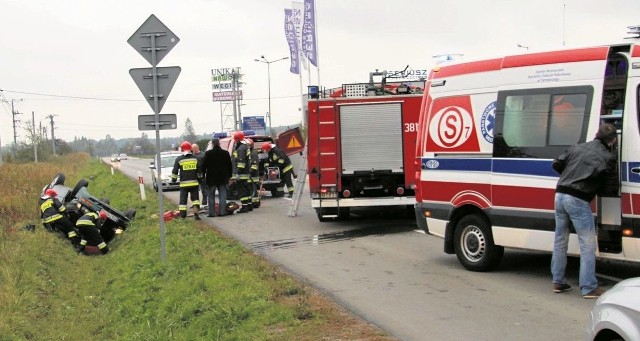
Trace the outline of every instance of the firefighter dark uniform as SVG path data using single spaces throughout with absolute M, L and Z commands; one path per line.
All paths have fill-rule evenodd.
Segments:
M 81 236 L 81 245 L 83 254 L 88 255 L 94 255 L 105 254 L 109 252 L 109 247 L 104 241 L 100 232 L 100 229 L 103 223 L 106 219 L 106 212 L 100 210 L 100 213 L 92 212 L 88 212 L 79 218 L 76 223 L 76 226 Z
M 259 188 L 260 179 L 259 172 L 259 156 L 257 151 L 253 148 L 254 144 L 251 139 L 247 139 L 250 151 L 250 158 L 251 162 L 250 173 L 250 179 L 252 191 L 251 192 L 251 208 L 258 208 L 260 205 L 260 197 L 258 192 Z
M 294 192 L 294 188 L 292 180 L 293 166 L 288 156 L 283 151 L 273 144 L 265 144 L 261 147 L 263 151 L 268 152 L 268 158 L 265 167 L 271 166 L 272 167 L 279 167 L 281 179 L 282 179 L 277 189 L 280 194 L 284 195 L 284 185 L 286 184 L 288 191 L 290 197 L 292 197 Z
M 72 245 L 76 247 L 80 246 L 80 238 L 72 222 L 67 217 L 65 212 L 66 208 L 62 204 L 57 198 L 57 193 L 52 189 L 47 189 L 44 196 L 40 197 L 40 207 L 42 222 L 44 226 L 47 230 L 60 232 L 71 241 Z
M 235 179 L 238 196 L 241 202 L 242 206 L 238 213 L 244 213 L 252 210 L 251 197 L 250 169 L 251 165 L 251 160 L 250 151 L 241 131 L 234 134 L 234 140 L 236 143 L 235 150 L 233 151 L 232 158 L 233 169 L 232 178 Z
M 179 174 L 180 180 L 180 187 L 179 210 L 182 218 L 186 218 L 187 212 L 187 206 L 188 196 L 190 196 L 195 219 L 200 220 L 198 213 L 200 209 L 199 192 L 199 181 L 198 177 L 199 159 L 191 153 L 191 143 L 186 141 L 181 144 L 181 150 L 184 154 L 176 158 L 172 172 L 171 177 L 172 182 L 176 182 Z

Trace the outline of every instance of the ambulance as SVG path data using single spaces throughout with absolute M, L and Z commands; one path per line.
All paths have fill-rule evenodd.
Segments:
M 351 208 L 359 207 L 402 206 L 407 207 L 410 214 L 415 203 L 413 165 L 419 115 L 424 81 L 408 82 L 387 82 L 384 76 L 381 82 L 375 82 L 370 74 L 370 82 L 347 84 L 309 99 L 307 112 L 308 134 L 307 166 L 311 204 L 321 222 L 346 218 L 350 215 Z
M 551 167 L 552 160 L 573 145 L 592 140 L 602 122 L 613 123 L 618 129 L 618 142 L 613 151 L 618 155 L 620 191 L 616 197 L 597 197 L 591 202 L 596 223 L 598 244 L 597 255 L 600 259 L 640 262 L 640 109 L 640 46 L 632 43 L 507 56 L 491 59 L 446 65 L 433 69 L 426 83 L 420 118 L 415 163 L 415 213 L 418 226 L 428 234 L 444 238 L 444 252 L 456 255 L 462 266 L 471 271 L 488 271 L 499 265 L 506 248 L 552 252 L 554 243 L 554 196 L 558 175 Z M 572 230 L 569 243 L 569 255 L 580 255 L 576 233 Z

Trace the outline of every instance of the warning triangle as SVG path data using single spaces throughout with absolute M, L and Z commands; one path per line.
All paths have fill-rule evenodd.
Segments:
M 302 146 L 298 140 L 299 139 L 296 139 L 295 135 L 292 135 L 292 136 L 287 146 L 287 149 L 296 148 L 302 147 Z

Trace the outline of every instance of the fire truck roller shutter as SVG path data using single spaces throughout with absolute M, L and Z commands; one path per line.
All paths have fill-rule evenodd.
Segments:
M 384 103 L 366 104 L 360 103 L 356 105 L 340 105 L 341 150 L 343 174 L 353 174 L 357 171 L 370 171 L 374 170 L 391 171 L 395 173 L 403 173 L 402 124 L 402 108 L 401 103 Z

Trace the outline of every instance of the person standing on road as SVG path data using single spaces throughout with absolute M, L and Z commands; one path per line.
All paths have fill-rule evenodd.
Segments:
M 618 196 L 619 185 L 616 156 L 612 151 L 612 147 L 616 144 L 617 138 L 616 126 L 607 123 L 602 125 L 599 129 L 594 140 L 571 147 L 553 162 L 553 167 L 560 175 L 556 188 L 555 201 L 555 222 L 556 220 L 554 246 L 551 264 L 551 271 L 553 279 L 553 291 L 557 293 L 568 291 L 572 288 L 566 281 L 565 277 L 570 221 L 573 225 L 577 235 L 580 248 L 580 262 L 579 283 L 582 296 L 586 299 L 598 298 L 604 291 L 598 284 L 595 273 L 596 263 L 595 256 L 597 241 L 594 219 L 590 204 L 595 195 L 606 196 Z
M 202 196 L 201 205 L 202 207 L 207 206 L 208 202 L 208 198 L 207 194 L 208 192 L 206 183 L 204 180 L 204 176 L 202 172 L 198 172 L 198 178 L 200 191 Z M 197 158 L 200 165 L 205 154 L 201 152 L 198 144 L 194 143 L 192 145 L 192 151 L 193 155 Z
M 76 226 L 82 237 L 80 242 L 83 255 L 103 255 L 109 252 L 109 248 L 102 236 L 100 232 L 100 228 L 107 218 L 106 211 L 102 210 L 99 213 L 88 211 L 76 221 Z
M 277 189 L 280 194 L 284 196 L 284 185 L 286 184 L 288 192 L 288 197 L 291 198 L 294 192 L 294 188 L 292 180 L 292 176 L 296 177 L 293 171 L 293 166 L 288 156 L 279 148 L 275 144 L 269 143 L 262 144 L 262 150 L 268 153 L 268 158 L 265 163 L 265 167 L 272 166 L 277 166 L 280 170 L 280 175 L 282 180 Z
M 44 194 L 40 199 L 40 207 L 42 222 L 46 229 L 52 231 L 57 231 L 63 234 L 65 238 L 69 239 L 74 247 L 79 248 L 80 242 L 80 238 L 78 235 L 73 223 L 66 217 L 66 208 L 57 198 L 57 192 L 52 189 L 47 189 Z
M 176 182 L 179 175 L 180 178 L 179 188 L 180 187 L 179 210 L 182 218 L 186 218 L 187 212 L 187 206 L 188 196 L 190 196 L 195 220 L 201 220 L 198 214 L 200 207 L 199 195 L 198 166 L 198 159 L 192 154 L 191 143 L 185 140 L 181 145 L 181 150 L 183 154 L 177 157 L 175 161 L 171 176 L 171 181 Z
M 220 140 L 215 137 L 212 141 L 212 149 L 206 151 L 202 160 L 200 173 L 204 174 L 206 186 L 208 190 L 207 194 L 209 203 L 208 210 L 208 217 L 216 217 L 215 208 L 215 194 L 217 189 L 219 198 L 219 216 L 223 216 L 227 214 L 226 210 L 227 186 L 232 175 L 232 167 L 231 158 L 228 152 L 220 147 Z
M 233 152 L 233 169 L 232 182 L 235 181 L 237 186 L 238 195 L 242 204 L 242 206 L 238 213 L 243 213 L 252 211 L 250 177 L 250 152 L 247 143 L 244 139 L 244 134 L 239 131 L 233 134 L 233 138 L 235 142 L 235 149 Z
M 246 138 L 249 147 L 250 153 L 250 158 L 251 162 L 250 171 L 251 195 L 251 203 L 252 208 L 259 208 L 261 203 L 260 201 L 260 197 L 258 193 L 260 180 L 259 171 L 259 161 L 260 163 L 258 152 L 254 148 L 254 142 L 251 138 Z

